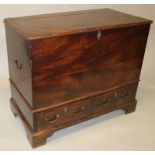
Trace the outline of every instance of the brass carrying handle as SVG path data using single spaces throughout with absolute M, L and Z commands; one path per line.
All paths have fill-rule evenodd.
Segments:
M 100 39 L 102 35 L 102 32 L 99 30 L 97 33 L 97 40 L 101 40 Z
M 45 118 L 45 122 L 48 123 L 52 123 L 56 121 L 60 116 L 61 115 L 57 114 L 52 118 Z
M 18 62 L 20 61 L 16 60 L 15 59 L 16 68 L 20 70 L 21 69 L 23 68 L 23 65 Z
M 84 110 L 85 109 L 82 105 L 80 108 L 81 109 L 75 112 L 76 115 L 81 114 Z

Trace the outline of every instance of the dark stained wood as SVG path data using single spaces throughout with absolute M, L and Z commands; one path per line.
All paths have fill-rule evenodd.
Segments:
M 43 15 L 26 17 L 10 18 L 6 19 L 5 22 L 16 29 L 17 32 L 27 39 L 31 39 L 46 38 L 48 37 L 62 35 L 79 33 L 97 30 L 100 29 L 106 29 L 123 27 L 135 25 L 140 24 L 148 24 L 152 22 L 151 20 L 146 19 L 138 17 L 110 9 L 95 9 L 97 10 L 92 10 L 76 11 L 64 13 L 59 13 Z
M 11 109 L 14 115 L 19 115 L 23 123 L 27 133 L 27 137 L 33 148 L 40 146 L 46 143 L 46 139 L 56 131 L 63 128 L 70 126 L 118 109 L 122 109 L 127 114 L 135 111 L 137 102 L 135 98 L 139 80 L 145 49 L 151 21 L 146 19 L 133 16 L 109 9 L 100 9 L 98 10 L 86 11 L 67 13 L 63 13 L 25 17 L 13 18 L 5 19 L 6 36 L 8 56 L 11 91 Z
M 42 112 L 38 112 L 36 115 L 37 121 L 37 127 L 36 125 L 37 130 L 39 130 L 54 127 L 54 128 L 61 125 L 65 124 L 69 122 L 71 122 L 75 120 L 84 118 L 89 116 L 92 112 L 91 113 L 92 109 L 93 99 L 91 98 L 89 99 L 87 99 L 79 101 L 62 106 L 52 109 L 47 111 L 47 110 Z
M 95 96 L 94 98 L 93 107 L 93 112 L 95 113 L 100 112 L 98 113 L 102 112 L 101 113 L 106 109 L 110 109 L 112 107 L 119 106 L 117 107 L 126 105 L 126 103 L 130 103 L 135 100 L 136 90 L 137 90 L 138 82 L 133 84 L 132 84 L 127 87 L 123 87 L 118 89 L 114 91 L 107 92 L 103 94 Z
M 11 89 L 11 91 L 12 99 L 15 100 L 15 101 L 17 105 L 20 109 L 26 119 L 30 126 L 31 126 L 32 130 L 36 130 L 35 129 L 33 118 L 33 113 L 31 109 L 30 111 L 30 109 L 27 105 L 22 97 L 18 92 L 14 84 L 12 82 L 10 83 Z
M 11 79 L 15 84 L 17 88 L 21 91 L 24 98 L 27 102 L 26 102 L 30 108 L 33 108 L 32 97 L 32 82 L 31 62 L 31 58 L 29 45 L 28 41 L 25 40 L 17 33 L 10 27 L 7 26 L 9 25 L 5 25 L 6 27 L 6 33 L 7 49 L 8 53 L 9 71 L 9 75 Z M 17 65 L 17 64 L 20 65 L 22 64 L 22 68 L 20 70 Z
M 100 40 L 97 40 L 97 35 L 98 31 L 74 35 L 69 36 L 65 36 L 48 39 L 35 40 L 31 42 L 32 51 L 33 67 L 33 74 L 34 104 L 34 108 L 42 108 L 42 107 L 55 105 L 77 98 L 98 92 L 102 90 L 104 91 L 115 86 L 125 85 L 135 81 L 139 80 L 139 76 L 140 72 L 145 48 L 147 35 L 149 30 L 149 25 L 142 25 L 128 28 L 124 28 L 111 30 L 107 30 L 101 31 L 102 33 Z
M 124 110 L 126 114 L 130 113 L 135 111 L 137 100 L 136 102 L 135 98 L 131 98 L 127 103 L 124 99 L 123 104 L 121 101 L 121 104 L 118 104 L 118 100 L 123 100 L 123 96 L 117 96 L 114 94 L 118 93 L 123 90 L 131 90 L 131 93 L 136 91 L 137 85 L 139 83 L 134 83 L 136 84 L 132 84 L 126 87 L 121 87 L 123 88 L 112 90 L 114 91 L 109 92 L 110 96 L 113 96 L 115 99 L 112 103 L 113 106 L 108 106 L 110 107 L 105 106 L 100 109 L 102 110 L 98 110 L 98 107 L 95 107 L 93 104 L 92 107 L 91 114 L 90 114 L 85 117 L 83 117 L 77 118 L 71 121 L 65 121 L 65 123 L 55 123 L 55 125 L 50 125 L 53 127 L 48 127 L 36 132 L 33 132 L 27 121 L 17 105 L 15 100 L 11 99 L 10 101 L 11 111 L 13 112 L 14 116 L 19 115 L 24 125 L 25 129 L 27 133 L 27 137 L 29 141 L 33 148 L 39 147 L 40 146 L 46 144 L 46 141 L 49 136 L 53 135 L 54 132 L 63 128 L 68 127 L 75 124 L 88 120 L 106 113 L 111 112 L 115 110 L 120 109 Z M 53 113 L 53 111 L 44 111 L 44 113 L 48 112 L 48 116 L 50 112 Z M 40 123 L 39 126 L 43 125 L 42 127 L 44 127 L 44 126 L 43 123 Z M 67 113 L 65 114 L 70 116 L 70 113 Z M 59 109 L 62 109 L 62 107 L 59 107 Z M 66 119 L 69 116 L 65 116 Z M 107 96 L 106 93 L 105 96 Z M 39 112 L 38 115 L 40 115 Z M 94 103 L 96 103 L 95 101 Z M 44 118 L 46 118 L 45 116 Z M 54 110 L 55 112 L 55 109 Z
M 10 107 L 12 112 L 15 117 L 18 115 L 21 119 L 22 121 L 27 134 L 27 137 L 32 147 L 33 148 L 43 145 L 47 142 L 46 141 L 47 136 L 49 136 L 49 134 L 46 130 L 46 134 L 45 132 L 41 133 L 36 133 L 32 131 L 32 129 L 27 121 L 27 120 L 23 114 L 20 109 L 17 105 L 15 100 L 12 97 L 10 100 Z M 51 130 L 50 133 L 51 135 Z

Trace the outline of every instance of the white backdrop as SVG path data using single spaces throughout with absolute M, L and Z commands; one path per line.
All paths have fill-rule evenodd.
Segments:
M 136 112 L 130 115 L 123 115 L 119 112 L 115 112 L 92 120 L 58 132 L 54 137 L 51 137 L 52 141 L 51 141 L 44 146 L 37 150 L 155 150 L 155 102 L 154 104 L 155 98 L 155 23 L 151 24 L 151 28 L 149 36 L 141 75 L 141 81 L 138 90 L 137 96 L 138 104 Z M 76 10 L 80 10 L 100 8 L 111 8 L 120 11 L 150 19 L 155 21 L 155 5 L 105 5 L 100 5 L 0 5 L 0 122 L 1 126 L 0 135 L 0 150 L 30 150 L 31 148 L 27 141 L 25 132 L 22 125 L 19 119 L 14 119 L 10 111 L 9 104 L 10 92 L 8 78 L 8 67 L 5 34 L 3 19 L 9 17 L 25 16 L 30 15 L 49 13 L 56 12 L 63 12 Z

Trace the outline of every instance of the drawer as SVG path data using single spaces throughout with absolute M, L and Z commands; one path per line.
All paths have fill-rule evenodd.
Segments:
M 68 106 L 68 120 L 72 121 L 75 120 L 81 119 L 90 115 L 91 114 L 92 106 L 93 101 L 92 98 L 90 98 L 88 99 L 82 100 L 69 105 Z
M 111 93 L 107 93 L 99 95 L 95 97 L 94 98 L 93 107 L 93 111 L 94 113 L 103 111 L 109 108 L 113 108 L 111 107 L 114 106 L 114 95 L 116 94 L 114 94 L 110 92 Z
M 136 90 L 137 88 L 137 84 L 133 84 L 131 85 L 117 89 L 113 91 L 102 94 L 95 97 L 94 98 L 93 108 L 93 112 L 101 112 L 108 111 L 108 109 L 113 109 L 120 108 L 124 106 L 126 105 L 124 104 L 128 104 L 131 101 L 135 99 Z
M 64 109 L 66 108 L 63 106 L 60 107 L 58 107 L 53 109 L 47 110 L 40 112 L 39 111 L 36 115 L 36 129 L 38 130 L 50 127 L 52 127 L 65 123 L 67 121 L 67 117 L 66 117 Z
M 37 130 L 43 129 L 46 128 L 56 127 L 64 124 L 67 123 L 77 120 L 81 119 L 90 115 L 91 114 L 92 104 L 92 99 L 84 99 L 86 100 L 77 101 L 79 102 L 70 103 L 66 105 L 51 109 L 52 110 L 48 110 L 41 112 L 37 113 L 36 117 L 37 121 L 36 126 L 37 124 Z

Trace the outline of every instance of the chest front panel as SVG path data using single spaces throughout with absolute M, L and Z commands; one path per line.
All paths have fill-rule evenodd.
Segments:
M 76 99 L 92 95 L 98 92 L 103 92 L 111 88 L 118 87 L 139 80 L 140 71 L 142 63 L 148 33 L 149 29 L 149 25 L 142 25 L 140 26 L 134 26 L 132 27 L 98 31 L 77 34 L 75 35 L 60 36 L 51 38 L 36 40 L 31 41 L 32 51 L 32 78 L 34 105 L 35 108 L 39 108 L 51 105 L 56 105 Z

